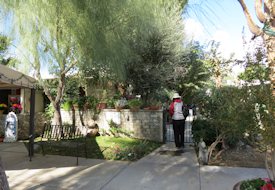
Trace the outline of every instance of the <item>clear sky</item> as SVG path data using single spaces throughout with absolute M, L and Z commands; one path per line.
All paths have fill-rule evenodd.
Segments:
M 187 8 L 187 13 L 185 16 L 186 27 L 186 31 L 189 37 L 199 41 L 203 44 L 213 39 L 221 43 L 221 48 L 225 55 L 229 55 L 233 51 L 239 59 L 243 54 L 243 45 L 242 34 L 243 28 L 246 38 L 251 38 L 252 35 L 249 30 L 241 7 L 237 0 L 189 0 L 189 4 Z M 254 0 L 245 0 L 245 1 L 252 16 L 254 21 L 257 21 L 255 14 L 254 7 Z

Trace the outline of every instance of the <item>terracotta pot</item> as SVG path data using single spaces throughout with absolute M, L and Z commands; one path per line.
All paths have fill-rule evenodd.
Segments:
M 131 106 L 130 111 L 135 112 L 139 111 L 140 108 L 138 107 L 132 107 Z
M 106 109 L 107 105 L 107 103 L 100 103 L 97 105 L 97 109 Z
M 4 137 L 0 137 L 0 142 L 3 142 L 4 141 Z
M 120 112 L 122 108 L 122 107 L 117 106 L 115 107 L 118 112 Z
M 160 106 L 150 106 L 150 110 L 159 110 L 160 108 Z

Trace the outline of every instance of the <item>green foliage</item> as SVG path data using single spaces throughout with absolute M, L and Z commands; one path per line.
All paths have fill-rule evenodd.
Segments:
M 102 136 L 92 137 L 86 140 L 87 146 L 87 157 L 90 158 L 97 159 L 116 160 L 135 161 L 141 158 L 150 153 L 161 145 L 161 143 L 151 141 L 129 138 Z M 51 143 L 51 147 L 45 145 L 44 150 L 49 154 L 54 154 L 68 156 L 75 156 L 75 149 L 69 148 L 64 149 L 64 147 L 60 146 L 55 146 L 55 143 Z M 81 145 L 79 147 L 79 157 L 85 157 L 85 147 Z M 35 149 L 36 153 L 40 153 L 43 151 L 40 149 Z M 62 140 L 58 143 L 63 142 Z
M 180 62 L 176 69 L 170 74 L 173 78 L 173 80 L 170 80 L 168 83 L 169 88 L 174 90 L 183 95 L 184 102 L 190 104 L 196 102 L 196 97 L 199 91 L 208 87 L 208 81 L 210 77 L 210 73 L 203 61 L 204 57 L 204 53 L 203 48 L 200 44 L 196 42 L 188 43 L 185 51 L 182 55 Z
M 86 101 L 90 109 L 91 109 L 95 110 L 97 105 L 99 102 L 99 101 L 96 97 L 92 96 L 87 96 Z
M 16 61 L 14 58 L 8 57 L 7 59 L 6 55 L 7 57 L 7 51 L 10 44 L 10 39 L 6 36 L 0 34 L 0 63 L 4 65 L 14 65 Z
M 200 140 L 202 137 L 207 146 L 209 146 L 215 141 L 217 136 L 215 127 L 213 127 L 209 121 L 204 119 L 196 119 L 198 120 L 194 120 L 192 124 L 192 130 L 193 138 L 196 143 L 200 142 Z
M 106 159 L 115 160 L 135 161 L 141 158 L 151 152 L 155 149 L 160 146 L 160 143 L 152 142 L 153 141 L 139 140 L 135 140 L 136 142 L 130 146 L 128 146 L 120 145 L 116 143 L 106 150 L 104 153 Z
M 241 183 L 240 190 L 259 190 L 262 186 L 266 184 L 266 182 L 260 178 L 257 179 L 247 180 Z
M 14 38 L 16 37 L 18 44 L 18 49 L 22 52 L 19 57 L 20 62 L 34 69 L 38 79 L 50 101 L 53 103 L 55 109 L 59 109 L 61 102 L 65 100 L 64 95 L 66 83 L 65 77 L 82 71 L 81 76 L 93 78 L 95 71 L 101 71 L 100 76 L 118 79 L 122 78 L 125 70 L 125 64 L 134 64 L 129 68 L 145 68 L 141 71 L 134 72 L 134 77 L 127 75 L 128 81 L 134 84 L 136 80 L 142 82 L 135 85 L 136 92 L 143 95 L 145 99 L 157 90 L 162 88 L 160 81 L 166 81 L 169 74 L 173 70 L 171 66 L 179 61 L 183 47 L 182 44 L 183 40 L 182 9 L 186 2 L 184 1 L 153 0 L 149 1 L 145 0 L 136 1 L 126 0 L 103 1 L 93 0 L 76 1 L 72 0 L 51 1 L 47 0 L 41 2 L 20 0 L 15 2 L 14 1 L 2 0 L 1 4 L 3 8 L 8 14 L 12 15 L 11 21 Z M 40 72 L 43 66 L 47 68 L 49 72 L 57 78 L 57 84 L 53 90 L 42 78 Z M 140 76 L 146 76 L 139 78 L 134 78 Z
M 51 121 L 52 117 L 53 119 L 54 113 L 54 109 L 52 104 L 49 104 L 45 109 L 44 114 L 45 119 L 46 117 L 47 122 Z
M 139 99 L 130 99 L 132 100 L 128 100 L 128 104 L 130 108 L 140 108 L 142 105 L 142 101 Z
M 210 51 L 205 53 L 205 58 L 204 62 L 207 67 L 214 78 L 216 86 L 218 88 L 222 86 L 223 80 L 228 74 L 230 71 L 231 70 L 230 65 L 233 61 L 233 54 L 229 57 L 231 58 L 225 58 L 222 56 L 222 52 L 219 51 L 220 43 L 215 41 L 211 41 L 209 45 L 210 47 Z
M 256 119 L 255 105 L 260 99 L 257 98 L 254 88 L 244 87 L 241 89 L 234 87 L 223 87 L 218 89 L 211 89 L 211 91 L 208 95 L 204 95 L 202 103 L 203 101 L 204 105 L 200 108 L 202 113 L 215 129 L 217 129 L 217 136 L 222 135 L 224 140 L 230 145 L 234 146 L 239 140 L 244 138 L 244 133 L 248 134 L 248 137 L 252 142 L 254 137 L 259 131 L 258 121 Z
M 266 51 L 263 44 L 259 44 L 261 45 L 256 45 L 256 47 L 252 47 L 256 49 L 251 53 L 252 52 L 247 52 L 245 57 L 243 61 L 240 61 L 241 64 L 245 67 L 245 71 L 239 75 L 239 79 L 243 80 L 247 82 L 252 82 L 256 80 L 258 80 L 262 83 L 265 81 L 267 81 L 269 77 L 269 70 L 267 62 L 267 58 Z
M 73 102 L 71 101 L 66 101 L 61 105 L 61 109 L 62 108 L 66 111 L 70 111 L 73 105 Z

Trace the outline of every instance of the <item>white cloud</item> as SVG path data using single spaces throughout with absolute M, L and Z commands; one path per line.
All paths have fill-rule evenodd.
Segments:
M 184 21 L 185 27 L 185 32 L 188 38 L 193 39 L 191 40 L 201 41 L 201 39 L 205 37 L 204 34 L 204 29 L 201 23 L 193 19 L 189 18 Z
M 216 40 L 215 41 L 220 43 L 220 51 L 225 58 L 228 58 L 233 52 L 236 58 L 242 58 L 243 56 L 243 54 L 242 39 L 239 39 L 233 36 L 229 33 L 226 31 L 222 30 L 218 30 L 213 34 L 212 39 L 212 40 Z

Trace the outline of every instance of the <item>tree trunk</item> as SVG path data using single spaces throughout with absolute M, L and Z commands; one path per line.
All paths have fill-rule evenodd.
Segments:
M 216 140 L 212 143 L 208 149 L 208 161 L 210 161 L 212 156 L 212 154 L 218 144 L 223 142 L 223 136 L 221 133 L 217 138 L 216 136 Z
M 56 125 L 62 125 L 62 119 L 61 115 L 60 102 L 56 103 L 53 104 L 54 109 L 54 113 L 53 124 Z

